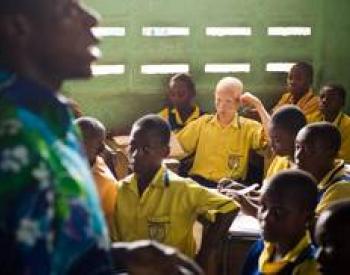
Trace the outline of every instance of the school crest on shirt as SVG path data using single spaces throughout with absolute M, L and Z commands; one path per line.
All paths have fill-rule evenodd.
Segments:
M 240 164 L 240 162 L 241 156 L 236 154 L 230 154 L 228 157 L 228 164 L 227 162 L 229 169 L 233 170 L 237 170 L 239 168 Z
M 169 223 L 169 218 L 154 218 L 148 220 L 148 234 L 150 239 L 160 241 L 158 242 L 162 242 L 165 240 L 167 232 L 167 228 Z

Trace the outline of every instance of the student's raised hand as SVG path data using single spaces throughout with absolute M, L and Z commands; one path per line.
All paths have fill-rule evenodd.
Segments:
M 261 103 L 260 99 L 249 92 L 246 92 L 240 97 L 241 105 L 246 106 L 252 107 L 256 108 L 261 105 Z

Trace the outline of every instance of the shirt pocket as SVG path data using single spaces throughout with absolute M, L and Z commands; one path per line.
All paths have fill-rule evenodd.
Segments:
M 156 240 L 163 243 L 169 233 L 170 223 L 170 217 L 168 216 L 156 216 L 154 217 L 149 217 L 147 223 L 148 221 L 148 235 L 151 240 Z

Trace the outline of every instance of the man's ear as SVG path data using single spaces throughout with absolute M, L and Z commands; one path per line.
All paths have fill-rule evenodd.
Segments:
M 31 22 L 28 17 L 22 14 L 15 14 L 9 15 L 2 15 L 0 19 L 0 31 L 1 39 L 6 39 L 7 43 L 14 45 L 9 45 L 17 47 L 21 45 L 26 42 L 31 32 L 32 28 Z

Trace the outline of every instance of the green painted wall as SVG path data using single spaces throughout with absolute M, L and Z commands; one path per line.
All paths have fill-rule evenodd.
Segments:
M 312 62 L 315 68 L 315 88 L 318 89 L 320 84 L 330 80 L 337 81 L 343 84 L 350 90 L 350 80 L 347 76 L 349 59 L 350 38 L 348 34 L 350 22 L 348 14 L 350 10 L 350 1 L 344 0 L 331 1 L 323 0 L 215 0 L 179 0 L 175 1 L 163 0 L 86 0 L 87 4 L 98 10 L 103 18 L 101 26 L 126 27 L 126 37 L 105 38 L 101 43 L 103 57 L 97 64 L 126 64 L 126 71 L 124 75 L 100 76 L 88 81 L 70 82 L 64 88 L 67 94 L 77 100 L 86 114 L 99 117 L 110 129 L 128 124 L 144 113 L 158 111 L 162 106 L 168 75 L 141 75 L 140 66 L 144 64 L 179 63 L 188 63 L 198 88 L 198 101 L 208 111 L 213 109 L 212 92 L 216 82 L 226 74 L 204 74 L 204 64 L 209 63 L 228 63 L 247 62 L 251 63 L 251 73 L 235 74 L 244 81 L 246 88 L 261 97 L 267 106 L 271 106 L 277 99 L 283 89 L 286 75 L 282 73 L 273 73 L 265 72 L 265 63 L 270 62 L 306 60 Z M 177 26 L 190 28 L 190 36 L 165 38 L 143 37 L 141 31 L 143 26 Z M 268 37 L 265 30 L 270 26 L 312 26 L 312 37 Z M 252 27 L 252 37 L 207 37 L 204 30 L 207 26 Z

